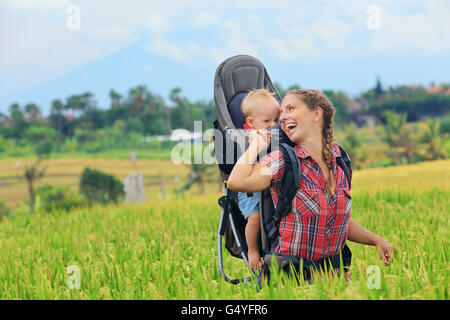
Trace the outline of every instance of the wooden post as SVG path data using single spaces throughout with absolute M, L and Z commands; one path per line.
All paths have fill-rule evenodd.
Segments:
M 159 174 L 160 185 L 161 195 L 162 200 L 165 200 L 165 193 L 164 182 L 163 177 L 161 171 Z
M 131 151 L 130 154 L 131 161 L 136 171 L 137 172 L 138 172 L 137 165 L 137 159 L 136 155 L 134 151 Z

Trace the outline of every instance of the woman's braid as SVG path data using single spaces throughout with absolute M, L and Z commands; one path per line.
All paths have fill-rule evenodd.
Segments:
M 333 123 L 332 119 L 327 123 L 329 124 L 327 128 L 325 128 L 325 122 L 324 120 L 323 137 L 322 139 L 323 143 L 323 153 L 324 159 L 329 170 L 329 174 L 328 178 L 327 185 L 328 190 L 331 195 L 334 194 L 334 184 L 333 186 L 334 179 L 334 175 L 331 156 L 332 149 L 332 145 L 334 140 L 333 129 Z

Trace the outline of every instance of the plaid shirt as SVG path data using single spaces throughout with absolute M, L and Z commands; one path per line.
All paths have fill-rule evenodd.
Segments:
M 293 201 L 291 211 L 281 220 L 279 230 L 278 242 L 274 253 L 291 255 L 314 261 L 339 254 L 347 238 L 349 219 L 351 215 L 351 202 L 350 187 L 342 169 L 336 162 L 336 157 L 340 157 L 340 151 L 338 145 L 333 145 L 331 158 L 335 178 L 334 183 L 335 187 L 334 195 L 329 195 L 321 168 L 305 149 L 296 144 L 295 149 L 300 159 L 301 167 L 301 176 L 300 187 Z M 269 167 L 273 176 L 270 189 L 275 206 L 278 202 L 278 194 L 280 190 L 284 171 L 284 162 L 281 151 L 277 150 L 263 157 L 259 162 Z

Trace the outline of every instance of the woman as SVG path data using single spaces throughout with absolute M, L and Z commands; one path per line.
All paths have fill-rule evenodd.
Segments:
M 379 254 L 385 265 L 389 265 L 394 247 L 381 237 L 364 228 L 351 218 L 351 201 L 350 188 L 341 167 L 335 163 L 340 154 L 338 146 L 333 144 L 333 126 L 334 108 L 326 96 L 318 90 L 293 90 L 288 93 L 282 102 L 280 116 L 281 128 L 295 145 L 295 149 L 301 161 L 302 176 L 299 189 L 296 194 L 291 211 L 281 220 L 275 254 L 299 257 L 308 261 L 317 261 L 339 255 L 347 239 L 354 242 L 377 247 Z M 271 132 L 263 130 L 250 131 L 249 147 L 236 164 L 228 179 L 227 186 L 232 190 L 251 193 L 270 188 L 275 207 L 278 200 L 277 196 L 284 170 L 284 161 L 280 150 L 269 153 L 257 163 L 255 162 L 259 153 L 267 149 L 270 142 Z

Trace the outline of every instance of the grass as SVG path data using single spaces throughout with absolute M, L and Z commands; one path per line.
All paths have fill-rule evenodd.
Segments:
M 296 285 L 290 281 L 274 281 L 259 293 L 244 285 L 232 285 L 224 281 L 219 273 L 217 263 L 217 231 L 220 212 L 216 201 L 220 194 L 212 194 L 168 201 L 157 200 L 141 205 L 126 205 L 86 208 L 68 212 L 41 213 L 33 215 L 17 214 L 0 222 L 0 299 L 442 299 L 449 300 L 449 225 L 450 203 L 448 174 L 450 161 L 440 161 L 411 166 L 354 171 L 352 217 L 364 226 L 388 240 L 398 249 L 399 255 L 387 269 L 379 259 L 375 248 L 349 243 L 353 253 L 352 280 L 349 284 L 341 278 L 316 280 L 313 285 Z M 226 272 L 234 276 L 246 276 L 247 272 L 243 263 L 225 253 L 224 265 Z M 66 270 L 72 264 L 80 269 L 80 289 L 68 290 L 67 281 L 71 275 Z M 368 284 L 370 266 L 379 266 L 381 273 L 381 288 L 370 290 Z
M 44 177 L 36 182 L 36 188 L 45 184 L 58 185 L 69 185 L 74 191 L 78 192 L 79 179 L 84 168 L 88 167 L 100 170 L 113 175 L 123 182 L 128 174 L 133 173 L 135 170 L 130 159 L 101 158 L 69 157 L 71 158 L 54 158 L 42 161 L 42 166 L 46 166 L 46 173 Z M 166 194 L 166 198 L 174 198 L 173 192 L 183 186 L 190 172 L 189 166 L 183 165 L 175 165 L 171 160 L 138 158 L 137 164 L 139 172 L 143 174 L 147 197 L 151 201 L 161 198 L 160 181 L 160 174 L 162 175 Z M 28 191 L 26 181 L 22 178 L 24 167 L 30 165 L 35 162 L 35 159 L 24 159 L 20 160 L 20 168 L 16 167 L 18 159 L 5 159 L 0 161 L 0 199 L 4 200 L 9 207 L 17 208 L 19 204 L 28 199 Z M 208 188 L 216 192 L 220 190 L 221 185 L 218 183 L 209 183 Z M 219 181 L 219 176 L 215 167 L 210 170 L 214 172 L 210 178 Z
M 77 158 L 107 158 L 126 159 L 130 159 L 130 151 L 133 150 L 139 158 L 145 159 L 164 160 L 171 160 L 171 152 L 172 148 L 153 148 L 149 147 L 145 150 L 143 147 L 137 148 L 131 148 L 126 148 L 110 149 L 94 152 L 81 151 L 73 152 L 55 152 L 51 154 L 51 159 Z M 29 153 L 25 155 L 10 155 L 0 154 L 0 159 L 8 159 L 16 161 L 26 159 L 35 159 L 36 155 L 32 153 Z

